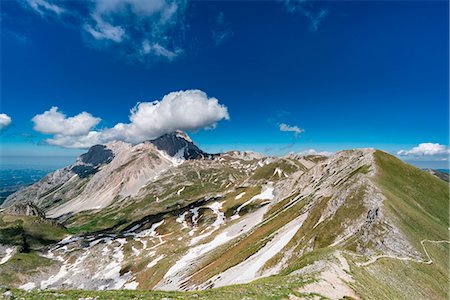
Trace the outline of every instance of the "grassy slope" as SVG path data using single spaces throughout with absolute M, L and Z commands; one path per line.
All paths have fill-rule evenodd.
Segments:
M 379 167 L 375 182 L 382 190 L 387 199 L 385 206 L 386 211 L 397 221 L 397 225 L 413 245 L 418 249 L 422 249 L 420 241 L 424 239 L 437 240 L 448 240 L 449 216 L 449 185 L 443 181 L 424 171 L 403 162 L 393 156 L 380 151 L 376 151 L 375 156 L 376 162 Z
M 123 201 L 123 205 L 119 206 L 113 205 L 96 212 L 88 211 L 80 213 L 69 219 L 66 224 L 70 232 L 74 234 L 83 233 L 89 233 L 106 230 L 115 231 L 120 231 L 134 223 L 146 218 L 168 212 L 174 211 L 188 206 L 195 202 L 203 200 L 211 195 L 226 191 L 223 182 L 228 182 L 230 177 L 238 178 L 242 176 L 239 171 L 228 167 L 219 169 L 217 166 L 210 167 L 196 166 L 194 162 L 181 165 L 177 170 L 177 173 L 168 175 L 150 184 L 146 187 L 147 191 L 147 196 L 137 200 L 129 201 Z M 174 185 L 173 176 L 176 176 L 176 180 L 179 185 Z M 178 194 L 176 192 L 185 187 L 182 193 Z
M 17 246 L 22 247 L 28 247 L 31 249 L 37 249 L 43 246 L 51 244 L 62 239 L 67 232 L 64 227 L 47 220 L 43 220 L 38 217 L 32 216 L 27 216 L 5 215 L 1 214 L 0 217 L 0 244 Z
M 376 151 L 375 156 L 378 171 L 375 182 L 387 198 L 384 211 L 396 220 L 396 224 L 412 244 L 423 253 L 420 241 L 425 239 L 434 240 L 448 240 L 449 212 L 449 188 L 448 184 L 424 171 L 407 164 L 392 156 L 380 151 Z M 357 282 L 355 286 L 356 291 L 368 299 L 448 299 L 449 273 L 449 244 L 444 243 L 438 244 L 425 243 L 425 245 L 434 263 L 429 265 L 413 262 L 404 262 L 393 259 L 382 259 L 365 268 L 352 267 L 353 275 Z
M 99 300 L 104 299 L 164 299 L 218 299 L 222 300 L 229 299 L 288 299 L 289 295 L 300 295 L 295 290 L 311 281 L 295 276 L 272 276 L 274 277 L 264 278 L 245 285 L 237 285 L 201 291 L 191 292 L 172 292 L 150 291 L 126 291 L 122 290 L 114 291 L 84 291 L 80 290 L 72 291 L 37 291 L 27 292 L 20 290 L 12 290 L 14 296 L 24 299 L 75 299 L 91 297 Z M 5 289 L 0 289 L 0 296 L 4 293 Z
M 440 180 L 381 151 L 376 151 L 375 156 L 378 172 L 374 181 L 387 198 L 385 205 L 385 213 L 396 221 L 397 226 L 418 250 L 423 251 L 420 241 L 424 239 L 437 240 L 448 240 L 449 218 L 448 185 Z M 426 244 L 426 248 L 434 262 L 430 265 L 411 262 L 405 262 L 393 259 L 382 259 L 367 267 L 359 268 L 350 261 L 352 274 L 356 281 L 353 285 L 357 293 L 367 299 L 411 299 L 415 298 L 440 299 L 447 299 L 449 280 L 448 274 L 449 262 L 449 244 Z M 304 284 L 300 278 L 288 276 L 274 276 L 243 285 L 238 285 L 192 293 L 168 292 L 108 291 L 103 292 L 89 291 L 58 291 L 55 295 L 51 292 L 40 292 L 25 293 L 21 291 L 13 291 L 19 296 L 25 296 L 31 299 L 42 299 L 43 295 L 47 299 L 76 299 L 89 296 L 101 299 L 127 299 L 131 298 L 158 299 L 164 297 L 184 299 L 241 299 L 247 297 L 255 299 L 280 299 L 287 298 L 289 294 L 297 294 L 294 290 Z M 282 274 L 286 274 L 320 259 L 324 259 L 329 254 L 326 246 L 331 241 L 325 231 L 316 241 L 316 246 L 314 251 L 296 259 Z M 311 229 L 317 221 L 323 206 L 330 199 L 323 199 L 304 223 L 304 229 Z M 218 271 L 207 268 L 198 274 L 209 278 Z M 324 222 L 317 230 L 328 228 L 339 228 L 338 224 Z M 236 261 L 241 261 L 241 251 L 231 251 L 228 259 L 236 257 Z M 342 219 L 348 217 L 348 211 L 356 209 L 350 205 L 342 209 Z M 239 249 L 238 245 L 246 244 L 244 238 L 229 250 Z M 278 213 L 281 205 L 267 214 L 272 217 Z M 273 229 L 279 227 L 269 223 L 267 228 Z M 228 263 L 234 266 L 233 258 Z
M 9 285 L 13 283 L 23 282 L 26 278 L 42 271 L 45 268 L 50 267 L 56 262 L 38 255 L 36 251 L 45 246 L 56 242 L 62 239 L 67 232 L 65 228 L 50 221 L 41 219 L 37 217 L 31 216 L 0 215 L 0 244 L 13 246 L 17 247 L 17 251 L 10 260 L 0 266 L 0 284 Z

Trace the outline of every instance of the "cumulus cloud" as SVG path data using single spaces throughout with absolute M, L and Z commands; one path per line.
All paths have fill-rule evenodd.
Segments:
M 34 123 L 34 130 L 46 134 L 66 135 L 70 136 L 87 134 L 92 128 L 98 124 L 102 119 L 94 117 L 89 113 L 83 112 L 73 117 L 68 117 L 64 114 L 58 111 L 58 107 L 52 107 L 51 109 L 41 114 L 34 116 L 32 120 Z
M 12 120 L 11 117 L 4 113 L 0 113 L 0 131 L 2 130 L 11 124 Z
M 220 120 L 229 120 L 228 109 L 223 105 L 219 104 L 218 99 L 211 97 L 199 90 L 188 90 L 169 93 L 160 100 L 149 102 L 138 103 L 130 112 L 129 123 L 118 123 L 113 127 L 100 130 L 93 130 L 100 120 L 85 112 L 69 118 L 59 112 L 55 107 L 44 113 L 33 118 L 35 125 L 34 129 L 40 132 L 55 135 L 45 141 L 49 144 L 70 148 L 86 148 L 96 144 L 102 144 L 110 141 L 117 140 L 133 143 L 137 143 L 147 140 L 156 138 L 164 134 L 179 130 L 194 131 L 214 128 Z M 83 118 L 85 119 L 83 123 L 77 121 Z
M 314 149 L 309 149 L 296 153 L 299 155 L 304 156 L 313 155 L 330 156 L 334 154 L 333 152 L 325 151 L 318 151 Z
M 442 145 L 438 143 L 422 143 L 417 146 L 409 150 L 401 150 L 397 152 L 397 155 L 414 159 L 421 158 L 433 159 L 433 158 L 442 160 L 443 159 L 447 160 L 450 153 L 450 149 L 446 146 Z
M 305 131 L 297 126 L 291 126 L 284 123 L 280 123 L 282 124 L 279 124 L 279 130 L 285 132 L 293 132 L 295 137 L 299 137 L 298 136 Z

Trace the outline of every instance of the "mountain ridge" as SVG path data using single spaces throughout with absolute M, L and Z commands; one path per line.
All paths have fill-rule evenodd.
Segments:
M 26 275 L 19 286 L 24 289 L 42 288 L 72 289 L 82 286 L 86 289 L 151 289 L 172 291 L 213 289 L 219 291 L 221 286 L 251 285 L 259 279 L 281 276 L 281 280 L 298 283 L 289 293 L 293 295 L 321 294 L 332 299 L 348 296 L 355 298 L 377 295 L 381 297 L 398 296 L 399 290 L 407 296 L 423 295 L 420 289 L 401 287 L 387 287 L 384 280 L 399 270 L 406 270 L 430 286 L 437 300 L 446 295 L 445 276 L 433 284 L 414 268 L 440 276 L 445 273 L 445 263 L 439 258 L 448 255 L 448 216 L 442 212 L 448 211 L 448 187 L 445 182 L 386 153 L 371 148 L 340 151 L 328 157 L 290 155 L 283 157 L 268 157 L 257 153 L 232 151 L 211 156 L 191 146 L 192 152 L 184 150 L 193 142 L 175 133 L 164 140 L 183 139 L 181 143 L 160 143 L 172 150 L 173 157 L 150 142 L 134 145 L 118 142 L 104 146 L 115 154 L 109 163 L 97 165 L 98 161 L 108 161 L 110 155 L 90 155 L 98 171 L 83 178 L 76 175 L 69 176 L 70 168 L 64 168 L 29 190 L 42 190 L 44 198 L 58 189 L 70 192 L 83 184 L 82 195 L 91 189 L 90 203 L 79 196 L 65 201 L 38 198 L 37 204 L 46 210 L 47 216 L 59 219 L 70 234 L 63 240 L 36 250 L 55 266 L 38 276 Z M 109 201 L 101 202 L 91 197 L 96 193 Z M 366 289 L 365 282 L 380 289 L 375 291 Z M 111 198 L 111 187 L 117 187 L 115 199 Z M 420 264 L 431 257 L 434 263 Z M 372 273 L 373 268 L 378 268 L 380 276 Z M 57 185 L 47 184 L 54 177 Z M 319 281 L 318 285 L 302 281 Z M 408 260 L 408 265 L 396 264 Z M 82 205 L 84 210 L 77 210 L 78 205 Z

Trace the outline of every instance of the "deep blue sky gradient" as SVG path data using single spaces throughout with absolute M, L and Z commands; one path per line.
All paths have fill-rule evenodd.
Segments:
M 128 121 L 129 110 L 139 101 L 153 101 L 172 91 L 190 89 L 201 89 L 228 107 L 231 119 L 219 123 L 217 129 L 190 134 L 202 148 L 213 152 L 233 149 L 262 151 L 271 154 L 278 154 L 310 148 L 333 151 L 358 147 L 374 147 L 393 152 L 427 142 L 448 145 L 448 68 L 449 62 L 448 1 L 367 1 L 353 2 L 339 1 L 315 2 L 314 6 L 327 9 L 328 13 L 316 31 L 311 30 L 309 20 L 300 14 L 288 12 L 281 2 L 192 2 L 188 9 L 188 20 L 191 25 L 183 56 L 171 62 L 161 61 L 143 65 L 120 57 L 113 49 L 106 51 L 88 45 L 78 29 L 31 12 L 16 2 L 4 1 L 2 5 L 1 64 L 1 111 L 13 117 L 13 124 L 1 134 L 3 160 L 10 156 L 73 156 L 83 151 L 58 148 L 40 144 L 44 136 L 33 131 L 31 117 L 56 105 L 69 116 L 85 111 L 102 118 L 100 128 Z M 216 46 L 212 40 L 210 27 L 217 12 L 221 12 L 226 16 L 231 38 Z M 279 122 L 299 126 L 305 130 L 297 140 L 289 133 L 278 131 Z

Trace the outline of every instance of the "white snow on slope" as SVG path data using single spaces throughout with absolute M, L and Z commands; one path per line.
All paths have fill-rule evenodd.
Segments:
M 247 192 L 243 192 L 241 193 L 234 198 L 237 200 L 238 200 L 243 197 L 246 193 Z
M 211 241 L 207 243 L 198 245 L 193 247 L 171 267 L 165 275 L 163 279 L 156 287 L 157 289 L 164 290 L 179 290 L 182 283 L 188 277 L 189 271 L 189 266 L 194 263 L 203 255 L 211 251 L 242 234 L 247 232 L 262 221 L 263 217 L 269 206 L 264 206 L 247 215 L 237 222 L 225 228 Z
M 10 247 L 12 248 L 7 248 L 5 251 L 5 255 L 0 261 L 0 265 L 5 263 L 11 258 L 13 254 L 14 248 Z
M 147 266 L 148 270 L 149 269 L 155 266 L 159 261 L 165 257 L 165 256 L 166 255 L 162 254 L 150 262 Z
M 176 222 L 181 224 L 182 225 L 182 229 L 190 228 L 189 227 L 185 219 L 187 214 L 188 214 L 188 211 L 185 211 L 185 212 L 181 214 L 176 218 Z
M 134 281 L 132 282 L 130 282 L 124 285 L 124 289 L 129 290 L 136 290 L 136 289 L 139 284 L 138 282 Z
M 35 289 L 36 285 L 34 282 L 29 282 L 25 284 L 24 284 L 18 287 L 21 289 L 26 290 L 24 291 L 29 291 L 33 289 Z
M 134 241 L 140 242 L 143 246 L 136 248 L 132 244 L 131 249 L 134 256 L 144 255 L 150 257 L 155 255 L 157 247 L 166 242 L 155 230 L 163 224 L 163 220 L 152 224 L 150 228 L 136 233 L 128 231 L 122 234 L 106 234 L 81 237 L 67 237 L 52 248 L 43 256 L 49 258 L 62 262 L 59 271 L 43 280 L 29 283 L 23 286 L 24 289 L 38 287 L 42 289 L 58 289 L 62 288 L 81 289 L 135 289 L 138 284 L 130 271 L 122 274 L 120 274 L 126 259 L 124 251 L 125 245 L 129 242 L 134 243 Z M 152 263 L 156 264 L 163 257 L 159 257 Z M 147 243 L 152 243 L 152 247 L 147 247 Z M 142 224 L 139 227 L 146 225 Z
M 283 170 L 277 167 L 274 171 L 273 175 L 278 175 L 278 177 L 282 177 L 283 173 Z
M 267 261 L 273 257 L 285 247 L 302 225 L 303 222 L 306 218 L 307 214 L 304 214 L 290 222 L 280 229 L 276 233 L 272 240 L 268 242 L 265 246 L 246 260 L 235 266 L 215 276 L 211 281 L 214 281 L 214 287 L 217 287 L 234 284 L 247 283 L 261 277 L 272 275 L 272 271 L 262 275 L 261 269 Z
M 270 182 L 263 190 L 260 194 L 256 195 L 238 207 L 234 216 L 232 216 L 232 219 L 237 219 L 242 208 L 243 208 L 252 202 L 256 200 L 273 200 L 274 196 L 273 191 L 275 190 Z
M 219 210 L 222 208 L 222 203 L 218 202 L 214 202 L 208 206 L 216 215 L 216 218 L 213 224 L 212 224 L 205 229 L 206 233 L 200 235 L 195 237 L 190 241 L 190 245 L 194 245 L 206 237 L 209 236 L 215 231 L 222 225 L 225 224 L 225 218 L 224 213 Z
M 192 237 L 197 229 L 196 227 L 197 225 L 199 214 L 199 207 L 194 207 L 196 208 L 193 208 L 189 211 L 193 214 L 192 217 L 192 222 L 194 227 L 189 233 L 190 237 L 191 235 Z
M 180 196 L 181 192 L 183 192 L 185 190 L 186 186 L 184 186 L 175 193 L 179 196 Z

